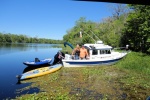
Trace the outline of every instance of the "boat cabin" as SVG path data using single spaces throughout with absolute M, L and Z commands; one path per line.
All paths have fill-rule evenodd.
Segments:
M 86 60 L 97 60 L 102 59 L 100 60 L 105 59 L 113 59 L 122 55 L 119 55 L 122 53 L 116 52 L 112 52 L 112 47 L 108 45 L 103 44 L 103 42 L 101 41 L 97 41 L 95 44 L 89 43 L 84 44 L 84 47 L 87 49 L 89 56 Z M 69 59 L 67 60 L 71 59 L 73 60 L 71 57 L 71 55 L 65 54 L 65 58 L 66 60 Z
M 110 54 L 111 54 L 112 47 L 108 45 L 103 44 L 103 42 L 101 41 L 97 41 L 97 43 L 93 44 L 84 44 L 85 47 L 88 51 L 90 55 L 90 56 L 97 55 Z

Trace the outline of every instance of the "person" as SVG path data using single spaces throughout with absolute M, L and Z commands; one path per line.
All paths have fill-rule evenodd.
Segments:
M 57 54 L 55 54 L 53 63 L 51 64 L 54 65 L 58 63 L 62 63 L 62 59 L 66 56 L 65 55 L 63 52 L 59 51 L 58 50 Z
M 83 44 L 82 47 L 80 50 L 80 58 L 81 60 L 87 58 L 85 57 L 89 57 L 88 56 L 87 48 L 86 50 Z
M 75 60 L 79 59 L 80 49 L 79 43 L 78 45 L 77 43 L 76 48 L 75 47 L 72 53 L 73 56 L 74 54 Z

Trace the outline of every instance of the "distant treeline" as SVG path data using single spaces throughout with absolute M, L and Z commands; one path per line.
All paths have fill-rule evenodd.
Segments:
M 41 38 L 33 37 L 29 37 L 25 35 L 20 35 L 8 33 L 3 34 L 5 33 L 0 33 L 0 43 L 44 43 L 55 44 L 59 44 L 63 43 L 63 40 L 57 40 L 49 39 Z

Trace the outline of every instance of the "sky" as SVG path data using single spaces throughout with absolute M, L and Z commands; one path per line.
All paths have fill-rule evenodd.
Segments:
M 110 16 L 112 16 L 112 12 L 109 6 L 114 4 L 116 3 L 98 2 L 89 2 L 83 1 L 63 0 L 0 0 L 0 31 L 1 33 L 5 33 L 18 34 L 18 35 L 22 34 L 31 37 L 45 38 L 49 39 L 62 40 L 64 35 L 67 34 L 67 30 L 68 30 L 74 27 L 77 20 L 78 20 L 82 17 L 86 17 L 86 20 L 90 20 L 96 22 L 100 22 L 101 20 Z

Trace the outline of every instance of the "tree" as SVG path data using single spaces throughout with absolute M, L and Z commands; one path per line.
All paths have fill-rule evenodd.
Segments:
M 109 6 L 109 7 L 112 13 L 114 19 L 119 19 L 121 15 L 124 15 L 124 17 L 127 17 L 128 15 L 129 10 L 130 11 L 129 7 L 125 4 L 112 4 L 110 5 Z
M 11 36 L 11 34 L 9 32 L 8 34 L 4 34 L 4 39 L 5 37 L 6 42 L 11 43 L 12 43 Z
M 0 41 L 1 43 L 5 42 L 5 39 L 3 34 L 1 32 L 0 35 Z
M 130 46 L 132 50 L 137 51 L 147 52 L 147 51 L 149 48 L 150 47 L 148 43 L 147 42 L 150 37 L 150 20 L 149 22 L 150 16 L 150 6 L 146 5 L 129 5 L 133 10 L 130 14 L 128 18 L 126 25 L 125 23 L 125 28 L 123 32 L 124 33 L 122 37 L 122 42 L 123 44 L 128 43 Z

